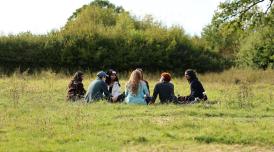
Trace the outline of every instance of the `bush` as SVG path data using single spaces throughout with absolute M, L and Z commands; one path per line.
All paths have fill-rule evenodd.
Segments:
M 0 61 L 2 68 L 11 71 L 19 67 L 23 71 L 27 69 L 30 71 L 44 69 L 74 71 L 78 69 L 94 71 L 111 68 L 117 69 L 121 71 L 127 71 L 137 67 L 141 67 L 152 72 L 166 70 L 170 70 L 181 73 L 188 68 L 193 68 L 200 72 L 211 71 L 219 71 L 232 65 L 215 53 L 207 51 L 200 47 L 196 47 L 189 36 L 185 34 L 184 30 L 180 27 L 175 27 L 168 28 L 155 21 L 151 16 L 147 16 L 142 20 L 138 20 L 133 17 L 121 7 L 117 7 L 107 1 L 96 0 L 89 5 L 86 5 L 76 11 L 69 19 L 66 25 L 59 31 L 52 32 L 45 35 L 34 35 L 30 33 L 25 33 L 0 37 Z

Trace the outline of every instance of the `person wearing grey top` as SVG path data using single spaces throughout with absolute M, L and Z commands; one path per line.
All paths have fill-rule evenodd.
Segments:
M 85 100 L 88 102 L 91 102 L 106 99 L 110 98 L 111 95 L 110 94 L 107 88 L 107 83 L 106 85 L 105 80 L 107 76 L 108 75 L 104 72 L 102 71 L 97 74 L 97 79 L 91 82 L 91 83 L 88 88 L 88 90 L 85 96 Z

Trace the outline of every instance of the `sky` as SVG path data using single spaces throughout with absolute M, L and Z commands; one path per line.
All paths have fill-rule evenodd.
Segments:
M 85 4 L 89 4 L 92 0 L 0 0 L 0 34 L 17 34 L 17 33 L 29 31 L 35 34 L 45 34 L 52 30 L 56 30 L 64 26 L 67 20 L 77 8 L 79 8 Z M 178 25 L 183 27 L 188 34 L 193 35 L 199 35 L 203 27 L 210 23 L 212 17 L 219 3 L 225 0 L 108 0 L 118 6 L 122 6 L 126 10 L 130 12 L 131 14 L 140 18 L 148 14 L 152 15 L 156 20 L 167 26 Z

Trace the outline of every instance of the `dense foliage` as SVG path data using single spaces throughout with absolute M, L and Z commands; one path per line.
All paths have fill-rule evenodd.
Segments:
M 123 71 L 126 71 L 137 67 L 141 67 L 147 70 L 154 71 L 171 70 L 175 72 L 181 72 L 188 68 L 193 68 L 201 72 L 208 71 L 218 71 L 230 66 L 230 63 L 222 58 L 217 54 L 209 51 L 195 44 L 191 37 L 185 34 L 184 30 L 180 27 L 176 26 L 168 28 L 155 21 L 151 16 L 147 16 L 140 20 L 132 16 L 121 7 L 117 7 L 107 1 L 101 0 L 95 0 L 90 4 L 84 6 L 76 11 L 68 20 L 67 24 L 58 31 L 52 32 L 46 35 L 33 35 L 30 33 L 25 33 L 0 37 L 0 60 L 2 67 L 2 71 L 6 69 L 21 68 L 21 70 L 30 69 L 30 70 L 37 69 L 50 68 L 54 70 L 72 70 L 81 69 L 94 71 L 102 69 L 113 68 Z
M 1 71 L 12 71 L 17 68 L 24 70 L 29 69 L 30 71 L 42 69 L 51 69 L 59 71 L 73 71 L 77 69 L 96 71 L 102 69 L 114 68 L 120 71 L 127 71 L 137 67 L 141 67 L 152 72 L 157 71 L 169 70 L 176 72 L 181 72 L 188 68 L 193 68 L 200 72 L 211 71 L 219 71 L 236 64 L 240 66 L 245 66 L 265 69 L 274 67 L 274 17 L 273 0 L 238 0 L 226 1 L 220 4 L 213 17 L 211 24 L 205 27 L 200 37 L 187 35 L 182 28 L 177 26 L 167 27 L 156 21 L 149 15 L 142 19 L 138 19 L 131 15 L 121 7 L 118 7 L 106 0 L 95 0 L 89 4 L 77 9 L 68 20 L 65 26 L 57 31 L 53 31 L 45 35 L 34 35 L 28 32 L 15 35 L 0 36 L 0 64 Z M 260 3 L 265 3 L 267 7 L 260 7 Z
M 274 68 L 274 47 L 274 15 L 273 0 L 232 0 L 221 3 L 212 20 L 211 24 L 204 28 L 202 35 L 202 39 L 204 42 L 204 47 L 218 52 L 224 56 L 229 58 L 235 61 L 240 66 L 247 66 L 255 68 L 260 68 L 264 69 L 269 68 Z

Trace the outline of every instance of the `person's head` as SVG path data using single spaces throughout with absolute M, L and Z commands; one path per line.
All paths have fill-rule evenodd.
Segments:
M 141 77 L 142 79 L 141 72 L 139 70 L 135 70 L 131 73 L 130 77 L 129 82 L 128 80 L 127 86 L 129 89 L 133 94 L 137 94 L 140 81 L 142 80 Z
M 105 81 L 107 76 L 107 74 L 103 71 L 101 71 L 97 73 L 97 77 L 102 80 Z
M 171 80 L 171 74 L 166 72 L 165 72 L 161 74 L 161 80 L 165 82 L 170 82 Z
M 143 70 L 140 68 L 135 69 L 139 71 L 140 71 L 141 75 L 141 80 L 143 80 Z
M 106 79 L 106 83 L 109 85 L 114 82 L 117 81 L 119 84 L 119 78 L 118 80 L 117 72 L 111 69 L 109 71 L 108 69 L 107 75 L 108 75 Z
M 73 79 L 75 81 L 82 81 L 83 80 L 83 76 L 84 76 L 83 72 L 79 71 L 78 71 L 74 74 Z
M 189 69 L 185 71 L 185 76 L 188 81 L 191 81 L 197 79 L 196 72 L 194 70 L 190 69 Z

